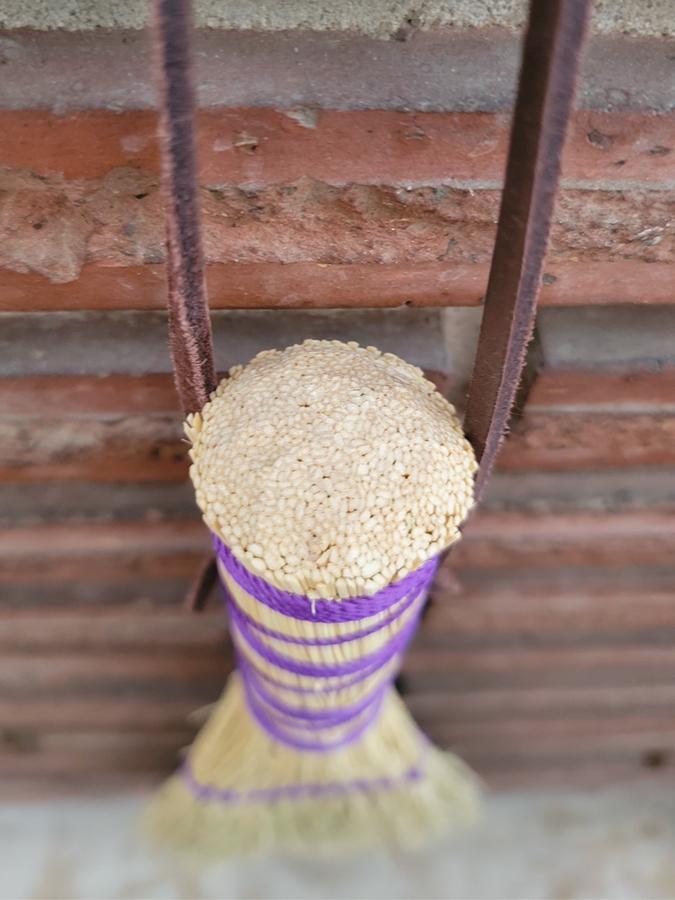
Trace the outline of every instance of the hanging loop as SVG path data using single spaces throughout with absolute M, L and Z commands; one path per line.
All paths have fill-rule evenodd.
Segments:
M 533 327 L 567 123 L 570 116 L 591 0 L 531 0 L 496 238 L 485 299 L 481 330 L 465 416 L 465 430 L 474 447 L 479 463 L 475 489 L 477 500 L 491 471 L 507 427 Z M 186 414 L 201 409 L 217 385 L 206 291 L 200 225 L 194 132 L 194 100 L 190 66 L 191 0 L 154 0 L 154 29 L 160 105 L 160 145 L 162 153 L 162 179 L 166 200 L 170 337 L 177 390 Z M 191 594 L 191 608 L 201 608 L 215 579 L 214 562 L 208 560 Z

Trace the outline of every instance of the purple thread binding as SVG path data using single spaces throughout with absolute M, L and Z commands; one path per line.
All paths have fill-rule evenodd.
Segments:
M 343 783 L 333 782 L 322 784 L 316 783 L 298 784 L 269 788 L 261 788 L 242 791 L 225 788 L 220 788 L 198 782 L 187 759 L 179 771 L 180 776 L 192 794 L 203 801 L 224 803 L 228 804 L 254 802 L 268 803 L 286 799 L 300 799 L 308 797 L 329 796 L 336 796 L 347 793 L 358 792 L 368 793 L 380 790 L 389 790 L 401 785 L 418 781 L 423 777 L 423 770 L 420 762 L 413 766 L 396 778 L 386 776 L 373 779 L 354 779 Z
M 395 622 L 399 615 L 411 606 L 417 598 L 413 592 L 397 606 L 394 612 L 390 612 L 386 618 L 366 628 L 348 634 L 335 637 L 322 639 L 318 638 L 311 641 L 311 646 L 331 646 L 366 637 Z M 241 609 L 225 584 L 223 582 L 222 587 L 226 595 L 226 601 L 232 606 L 236 607 L 236 615 L 238 620 L 243 620 L 251 627 L 261 634 L 279 641 L 290 644 L 307 645 L 307 640 L 290 636 L 269 628 L 256 621 Z
M 338 750 L 354 742 L 363 735 L 374 721 L 379 711 L 384 692 L 379 693 L 376 700 L 361 721 L 357 722 L 356 727 L 339 737 L 320 741 L 297 736 L 295 731 L 309 728 L 307 722 L 300 721 L 285 726 L 279 721 L 278 708 L 274 705 L 273 712 L 267 711 L 258 703 L 252 688 L 252 682 L 244 682 L 244 686 L 249 710 L 260 726 L 274 739 L 295 749 L 307 752 L 324 752 Z M 311 721 L 312 711 L 306 709 L 305 716 Z M 335 726 L 328 724 L 327 730 Z
M 339 624 L 370 620 L 371 624 L 352 633 L 330 638 L 297 638 L 269 628 L 256 621 L 242 609 L 223 584 L 247 707 L 259 726 L 275 740 L 304 752 L 324 752 L 344 747 L 361 737 L 375 720 L 397 667 L 388 664 L 397 660 L 412 636 L 426 598 L 426 592 L 438 565 L 438 558 L 431 559 L 418 569 L 373 595 L 336 600 L 316 600 L 278 589 L 244 567 L 218 537 L 214 537 L 214 545 L 219 559 L 227 572 L 246 593 L 280 615 L 304 622 Z M 386 631 L 392 632 L 375 651 L 340 662 L 319 662 L 297 659 L 275 649 L 273 641 L 293 646 L 336 647 Z M 263 668 L 261 661 L 282 673 L 298 678 L 322 679 L 319 688 L 280 681 Z M 347 705 L 340 705 L 339 694 L 347 688 L 355 687 L 371 678 L 373 682 L 361 695 Z M 333 695 L 325 709 L 308 708 L 304 696 Z M 298 697 L 297 705 L 283 701 L 270 687 L 290 692 Z M 372 618 L 386 614 L 373 624 Z
M 255 670 L 255 675 L 261 680 L 282 690 L 302 695 L 311 695 L 315 696 L 322 691 L 327 690 L 337 693 L 355 686 L 377 671 L 379 667 L 375 667 L 365 672 L 358 673 L 356 677 L 352 677 L 345 680 L 339 680 L 337 684 L 333 684 L 326 688 L 317 689 L 316 686 L 311 687 L 296 685 L 291 685 L 274 678 L 267 673 L 260 670 Z M 240 672 L 246 667 L 253 668 L 243 655 L 239 655 L 238 661 Z
M 307 663 L 298 661 L 278 653 L 256 637 L 254 630 L 239 618 L 236 604 L 230 602 L 229 609 L 232 623 L 235 627 L 233 634 L 236 640 L 239 635 L 255 653 L 264 660 L 281 669 L 292 674 L 325 678 L 360 673 L 369 668 L 378 669 L 404 648 L 417 623 L 417 615 L 411 617 L 390 640 L 387 644 L 374 653 L 345 663 L 333 665 Z M 303 646 L 317 646 L 313 640 L 305 640 Z M 347 643 L 354 639 L 350 636 L 345 636 L 339 643 Z M 237 639 L 237 647 L 242 646 Z
M 438 557 L 434 557 L 399 581 L 388 585 L 374 595 L 336 600 L 312 600 L 305 596 L 280 590 L 252 573 L 233 555 L 231 551 L 218 537 L 214 535 L 214 548 L 225 569 L 242 589 L 260 602 L 279 613 L 298 620 L 333 624 L 343 622 L 353 622 L 368 618 L 387 610 L 412 592 L 420 593 L 423 588 L 428 586 L 438 566 Z

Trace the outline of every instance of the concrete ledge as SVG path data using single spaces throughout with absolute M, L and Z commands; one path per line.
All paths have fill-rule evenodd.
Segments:
M 404 39 L 381 40 L 353 33 L 221 31 L 201 30 L 196 40 L 198 99 L 201 106 L 265 106 L 283 108 L 302 106 L 347 109 L 372 108 L 422 110 L 493 111 L 509 109 L 513 101 L 519 54 L 519 35 L 508 29 L 485 28 L 405 33 Z M 0 89 L 0 109 L 50 108 L 59 111 L 91 108 L 130 109 L 154 106 L 147 34 L 142 31 L 45 32 L 9 31 L 0 34 L 0 59 L 4 73 Z M 580 106 L 604 110 L 667 110 L 675 108 L 673 41 L 658 36 L 596 35 L 589 43 L 579 95 Z M 121 5 L 108 4 L 110 11 Z
M 2 315 L 0 331 L 0 376 L 71 374 L 75 375 L 117 373 L 136 374 L 171 371 L 167 332 L 167 318 L 165 312 L 39 313 L 25 315 Z M 264 311 L 212 312 L 216 363 L 220 372 L 235 364 L 247 362 L 261 350 L 294 344 L 306 338 L 356 340 L 365 346 L 371 344 L 404 357 L 410 362 L 430 370 L 447 371 L 447 359 L 438 310 L 398 310 L 300 311 L 271 313 Z
M 351 30 L 376 37 L 402 40 L 418 31 L 441 26 L 472 28 L 487 26 L 522 27 L 526 18 L 527 0 L 386 0 L 369 0 L 367 5 L 351 0 L 247 0 L 226 3 L 221 0 L 196 0 L 194 7 L 197 24 L 211 28 L 268 31 L 292 29 L 311 29 L 323 32 Z M 0 14 L 0 26 L 9 28 L 28 27 L 43 29 L 83 30 L 101 28 L 143 28 L 148 14 L 148 4 L 142 0 L 126 0 L 112 4 L 106 0 L 70 0 L 63 4 L 34 0 L 4 0 Z M 598 0 L 592 7 L 592 27 L 599 32 L 627 32 L 646 34 L 673 33 L 674 25 L 670 0 L 651 0 L 647 4 L 636 0 Z

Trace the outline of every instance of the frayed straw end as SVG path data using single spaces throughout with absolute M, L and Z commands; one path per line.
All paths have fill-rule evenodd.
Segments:
M 399 849 L 414 848 L 477 821 L 479 793 L 477 779 L 457 757 L 427 745 L 400 699 L 392 691 L 377 722 L 357 744 L 331 754 L 297 753 L 271 741 L 252 721 L 245 706 L 238 679 L 234 678 L 190 754 L 191 771 L 199 784 L 212 790 L 210 796 L 197 796 L 188 781 L 180 772 L 168 781 L 150 807 L 145 818 L 145 828 L 152 840 L 196 863 L 215 862 L 224 858 L 274 852 L 327 857 L 362 851 L 379 845 Z M 297 785 L 314 786 L 319 783 L 329 786 L 324 793 L 297 793 Z

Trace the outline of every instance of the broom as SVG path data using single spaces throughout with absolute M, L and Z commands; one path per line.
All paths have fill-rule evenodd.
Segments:
M 471 506 L 476 461 L 452 408 L 418 369 L 389 354 L 338 342 L 309 341 L 282 351 L 266 351 L 222 381 L 200 413 L 188 417 L 185 430 L 192 443 L 191 475 L 199 505 L 212 532 L 239 664 L 212 716 L 188 754 L 180 772 L 164 787 L 149 813 L 149 828 L 163 843 L 213 857 L 263 850 L 334 851 L 376 843 L 411 846 L 474 817 L 477 795 L 474 779 L 454 755 L 440 752 L 424 738 L 391 685 L 415 628 L 441 553 L 459 537 L 459 527 Z
M 452 410 L 414 368 L 370 348 L 312 343 L 259 356 L 216 389 L 199 233 L 190 79 L 187 72 L 190 0 L 155 0 L 164 185 L 168 195 L 169 307 L 174 368 L 192 445 L 192 475 L 199 503 L 213 535 L 240 667 L 179 773 L 166 784 L 149 813 L 148 826 L 158 840 L 210 857 L 270 847 L 307 851 L 380 841 L 416 843 L 474 814 L 475 782 L 459 761 L 426 743 L 390 686 L 420 612 L 441 551 L 458 538 L 458 527 L 471 505 L 475 460 Z M 492 467 L 506 427 L 533 322 L 563 144 L 590 0 L 531 0 L 501 211 L 464 427 L 480 462 L 473 493 L 480 493 Z M 406 484 L 394 490 L 382 467 L 385 459 Z M 287 397 L 304 398 L 304 403 L 284 405 Z

